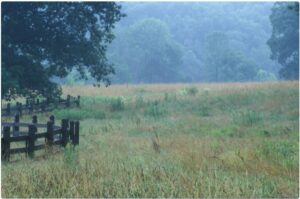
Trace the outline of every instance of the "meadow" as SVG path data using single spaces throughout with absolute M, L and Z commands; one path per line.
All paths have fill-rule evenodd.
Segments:
M 270 197 L 283 198 L 299 198 L 299 81 L 284 81 L 282 82 L 254 83 L 192 84 L 115 85 L 107 87 L 79 86 L 63 86 L 63 94 L 81 95 L 81 107 L 64 110 L 56 110 L 52 113 L 39 114 L 40 121 L 45 122 L 50 114 L 54 114 L 57 119 L 67 118 L 80 120 L 80 145 L 74 149 L 69 147 L 52 151 L 42 152 L 33 159 L 29 159 L 21 155 L 15 155 L 10 163 L 2 162 L 1 173 L 1 187 L 2 197 L 161 197 L 231 197 L 238 198 L 245 197 L 266 198 Z M 30 116 L 24 116 L 21 121 L 30 121 Z

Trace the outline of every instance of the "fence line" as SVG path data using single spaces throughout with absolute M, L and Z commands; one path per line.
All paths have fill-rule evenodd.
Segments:
M 9 117 L 18 114 L 18 115 L 31 114 L 51 111 L 56 108 L 68 108 L 74 106 L 79 107 L 80 105 L 80 96 L 75 97 L 68 95 L 66 99 L 59 99 L 55 101 L 50 101 L 49 99 L 45 99 L 40 101 L 40 99 L 30 99 L 26 98 L 26 102 L 24 105 L 17 101 L 15 106 L 11 106 L 9 102 L 6 106 L 6 108 L 2 108 L 1 111 L 1 116 L 4 117 Z
M 2 140 L 1 138 L 2 146 L 2 150 L 1 152 L 3 160 L 9 161 L 10 155 L 20 153 L 26 153 L 29 157 L 34 158 L 34 151 L 50 147 L 50 148 L 54 145 L 60 145 L 64 147 L 69 143 L 73 144 L 74 146 L 79 144 L 79 121 L 70 121 L 67 119 L 61 119 L 61 126 L 55 125 L 55 120 L 54 115 L 50 116 L 49 121 L 45 124 L 39 124 L 36 116 L 34 115 L 32 118 L 32 123 L 19 123 L 19 115 L 16 115 L 13 123 L 6 122 L 2 122 Z M 23 142 L 25 141 L 25 147 L 17 148 L 11 148 L 11 142 Z M 45 142 L 40 144 L 36 144 L 36 140 L 40 138 L 45 138 Z M 20 131 L 20 127 L 27 127 L 29 131 Z M 39 127 L 47 130 L 39 133 L 38 131 Z

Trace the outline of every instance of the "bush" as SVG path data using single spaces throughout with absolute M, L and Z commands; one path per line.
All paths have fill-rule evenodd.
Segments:
M 84 109 L 79 109 L 75 108 L 77 109 L 72 109 L 58 110 L 54 112 L 54 115 L 59 119 L 67 118 L 73 120 L 80 120 L 89 118 L 100 119 L 104 119 L 106 116 L 104 112 L 101 109 L 97 108 L 92 109 L 94 110 Z
M 140 95 L 138 96 L 137 97 L 135 101 L 136 105 L 136 108 L 140 108 L 144 106 L 145 104 L 144 98 Z
M 298 143 L 296 142 L 292 142 L 284 140 L 275 142 L 273 141 L 265 140 L 259 144 L 257 148 L 257 152 L 265 158 L 269 159 L 270 160 L 280 160 L 279 164 L 283 164 L 286 166 L 293 167 L 297 167 L 299 159 L 298 154 Z
M 234 123 L 248 126 L 252 126 L 260 122 L 262 122 L 263 118 L 262 114 L 261 113 L 249 110 L 247 110 L 245 111 L 233 112 L 232 115 L 233 124 Z
M 197 109 L 197 113 L 201 116 L 205 116 L 203 117 L 207 116 L 210 116 L 210 110 L 211 110 L 209 106 L 206 104 L 201 104 L 197 107 L 196 111 Z
M 119 97 L 115 99 L 111 99 L 110 104 L 110 110 L 113 111 L 120 111 L 124 110 L 125 106 L 125 99 L 123 97 Z
M 178 94 L 181 95 L 189 95 L 194 96 L 199 92 L 198 88 L 194 87 L 187 87 L 189 88 L 185 88 L 178 91 Z
M 159 101 L 155 100 L 154 102 L 149 102 L 149 104 L 144 113 L 146 115 L 151 116 L 155 118 L 159 118 L 160 117 L 166 113 L 166 109 L 165 111 L 162 106 L 159 105 Z
M 190 88 L 186 88 L 188 96 L 189 95 L 195 96 L 199 91 L 198 88 L 194 87 L 188 87 Z

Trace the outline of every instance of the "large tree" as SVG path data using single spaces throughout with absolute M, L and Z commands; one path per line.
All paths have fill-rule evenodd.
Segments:
M 172 82 L 180 81 L 180 75 L 178 72 L 182 66 L 182 61 L 183 51 L 181 45 L 174 41 L 167 25 L 163 22 L 156 19 L 149 18 L 144 20 L 141 20 L 130 26 L 122 34 L 123 37 L 118 37 L 113 43 L 111 51 L 114 51 L 113 60 L 119 63 L 120 67 L 116 67 L 116 73 L 124 74 L 125 67 L 130 73 L 130 77 L 134 82 L 139 83 Z M 128 82 L 131 79 L 127 79 Z
M 271 22 L 273 27 L 272 36 L 267 42 L 272 52 L 271 58 L 278 61 L 282 66 L 282 68 L 279 72 L 281 77 L 287 79 L 299 79 L 299 2 L 277 2 L 272 9 L 272 13 L 270 17 Z
M 39 94 L 45 96 L 52 96 L 55 94 L 60 94 L 59 86 L 50 81 L 53 76 L 64 77 L 74 68 L 80 72 L 82 78 L 86 77 L 84 71 L 89 71 L 92 76 L 99 82 L 103 82 L 107 85 L 110 83 L 108 75 L 115 72 L 111 65 L 107 61 L 106 54 L 107 45 L 113 40 L 114 36 L 112 32 L 115 22 L 119 21 L 123 15 L 120 10 L 120 6 L 113 2 L 3 2 L 1 7 L 2 15 L 2 57 L 1 61 L 2 69 L 2 96 L 6 98 L 10 98 L 17 95 Z
M 207 81 L 212 81 L 216 82 L 223 81 L 250 81 L 255 79 L 256 77 L 257 66 L 254 61 L 244 56 L 238 49 L 232 48 L 232 43 L 229 39 L 227 35 L 222 32 L 217 32 L 217 31 L 208 35 L 206 39 L 205 46 L 204 55 L 205 73 L 205 77 Z

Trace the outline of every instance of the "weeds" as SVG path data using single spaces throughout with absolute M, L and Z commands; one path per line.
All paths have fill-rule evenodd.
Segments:
M 104 111 L 99 108 L 97 108 L 85 110 L 74 108 L 76 109 L 72 109 L 58 110 L 54 111 L 54 115 L 59 119 L 67 118 L 73 120 L 81 120 L 91 118 L 98 119 L 102 119 L 106 118 L 106 115 Z
M 178 91 L 178 94 L 181 95 L 185 96 L 187 95 L 191 96 L 195 96 L 199 91 L 197 87 L 187 87 L 189 88 L 185 88 Z
M 145 103 L 144 99 L 142 95 L 138 95 L 136 98 L 135 103 L 136 108 L 139 108 L 144 107 Z
M 298 82 L 281 82 L 277 83 L 217 84 L 197 85 L 200 93 L 188 94 L 187 88 L 193 87 L 186 84 L 154 85 L 143 85 L 144 91 L 135 91 L 142 86 L 128 85 L 130 86 L 114 85 L 108 88 L 80 87 L 64 88 L 64 94 L 82 95 L 81 109 L 56 110 L 53 114 L 59 119 L 63 117 L 80 119 L 80 148 L 67 147 L 64 151 L 52 153 L 46 158 L 40 158 L 38 151 L 33 161 L 12 154 L 12 159 L 20 160 L 2 165 L 2 181 L 1 186 L 2 198 L 21 197 L 78 198 L 82 197 L 145 198 L 163 197 L 180 198 L 295 198 L 299 197 L 299 142 L 298 103 L 299 99 Z M 48 121 L 47 113 L 39 116 L 39 122 Z M 118 100 L 117 95 L 125 96 L 127 100 Z M 209 90 L 207 94 L 202 88 Z
M 233 123 L 240 125 L 251 126 L 253 126 L 257 124 L 262 122 L 263 121 L 263 117 L 261 113 L 254 111 L 250 110 L 246 110 L 244 111 L 238 111 L 232 112 L 232 117 Z
M 154 132 L 154 135 L 156 136 L 152 137 L 152 144 L 154 151 L 158 154 L 161 152 L 159 142 L 159 138 L 157 132 Z
M 69 168 L 74 169 L 78 164 L 78 148 L 75 146 L 69 143 L 68 143 L 64 150 L 64 164 Z
M 116 98 L 111 99 L 110 104 L 110 110 L 114 112 L 115 111 L 123 111 L 125 107 L 125 98 L 121 97 L 117 97 L 119 98 L 114 99 Z
M 192 95 L 190 96 L 195 96 L 199 91 L 197 87 L 190 87 L 185 90 L 187 90 L 187 94 Z
M 166 114 L 166 110 L 165 109 L 160 103 L 158 100 L 153 101 L 155 102 L 149 102 L 146 108 L 144 113 L 146 116 L 150 116 L 156 119 L 157 119 L 162 116 Z

